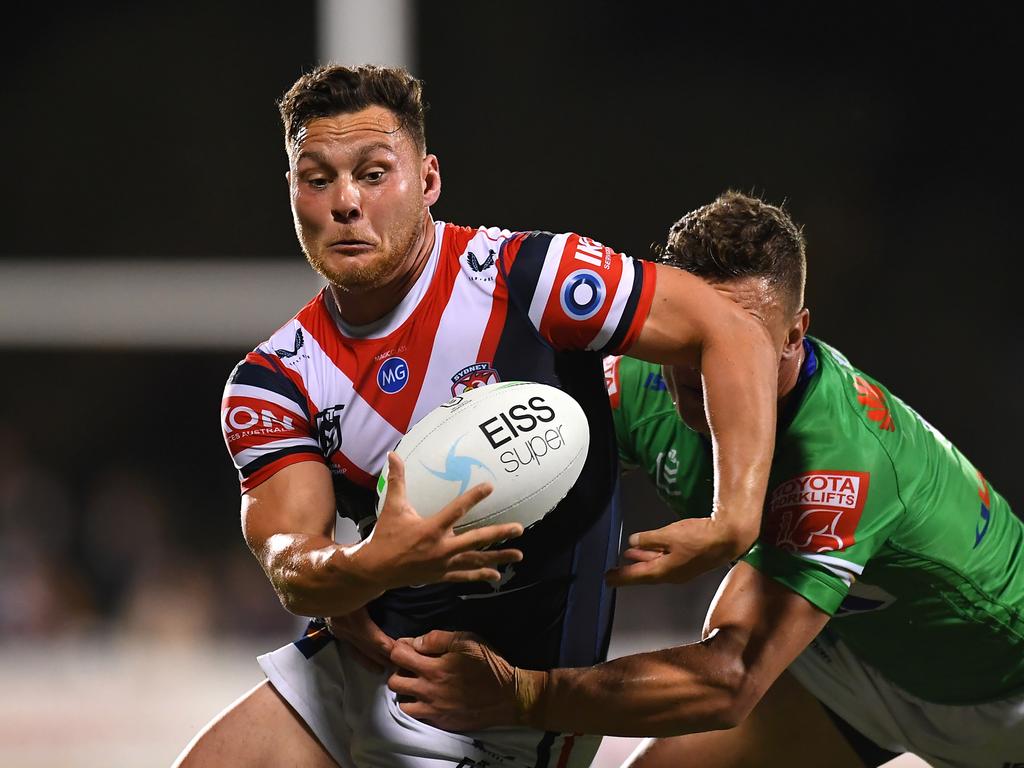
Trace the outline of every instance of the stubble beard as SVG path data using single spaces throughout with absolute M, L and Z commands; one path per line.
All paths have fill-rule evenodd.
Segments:
M 426 207 L 421 205 L 419 209 L 414 215 L 409 217 L 410 225 L 397 233 L 388 252 L 380 254 L 368 263 L 360 265 L 346 265 L 344 269 L 332 268 L 323 257 L 322 249 L 316 244 L 302 243 L 307 260 L 311 267 L 329 283 L 338 289 L 347 293 L 358 293 L 381 287 L 394 278 L 401 269 L 402 264 L 408 261 L 417 240 L 421 234 Z

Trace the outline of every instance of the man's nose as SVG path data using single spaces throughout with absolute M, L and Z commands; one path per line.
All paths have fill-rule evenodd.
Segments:
M 336 193 L 332 203 L 332 216 L 335 221 L 346 223 L 356 220 L 361 217 L 361 201 L 358 187 L 349 180 L 339 180 L 335 187 Z

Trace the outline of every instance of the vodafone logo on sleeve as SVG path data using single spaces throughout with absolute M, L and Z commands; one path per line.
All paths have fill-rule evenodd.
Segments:
M 820 470 L 797 476 L 780 484 L 771 493 L 764 522 L 766 539 L 780 548 L 793 552 L 820 553 L 842 550 L 855 543 L 855 534 L 867 497 L 870 477 L 869 473 L 832 470 Z

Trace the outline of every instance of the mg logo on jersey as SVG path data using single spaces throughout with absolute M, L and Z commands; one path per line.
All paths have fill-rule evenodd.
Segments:
M 409 376 L 409 369 L 407 361 L 403 358 L 395 356 L 386 359 L 378 370 L 377 381 L 379 388 L 387 394 L 394 394 L 403 389 L 408 382 Z
M 772 491 L 764 521 L 766 538 L 777 546 L 790 552 L 821 553 L 845 549 L 855 544 L 855 534 L 867 497 L 870 473 L 823 470 L 800 475 L 781 484 Z
M 603 306 L 607 292 L 602 278 L 594 271 L 587 269 L 581 269 L 573 272 L 564 279 L 559 292 L 562 309 L 568 316 L 576 320 L 586 320 L 597 314 Z
M 457 397 L 466 391 L 485 385 L 499 382 L 500 378 L 498 373 L 489 362 L 479 362 L 464 368 L 451 377 L 452 382 L 451 391 L 453 397 Z

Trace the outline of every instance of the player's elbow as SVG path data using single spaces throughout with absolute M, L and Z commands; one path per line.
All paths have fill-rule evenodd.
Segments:
M 734 689 L 730 689 L 722 695 L 711 717 L 713 724 L 708 730 L 727 730 L 737 727 L 748 717 L 757 701 L 757 697 L 752 697 L 747 690 L 749 686 L 741 684 Z
M 745 660 L 740 646 L 732 646 L 720 650 L 713 665 L 709 665 L 709 674 L 704 684 L 708 692 L 706 699 L 708 705 L 704 730 L 727 730 L 735 727 L 744 721 L 753 709 L 763 693 L 763 687 L 759 682 L 759 677 Z M 720 642 L 727 638 L 719 638 Z
M 745 681 L 747 676 L 742 663 L 738 662 L 729 668 L 720 668 L 711 687 L 711 692 L 707 699 L 708 707 L 701 730 L 726 730 L 734 728 L 744 720 L 752 708 L 748 701 L 746 693 L 748 686 Z

